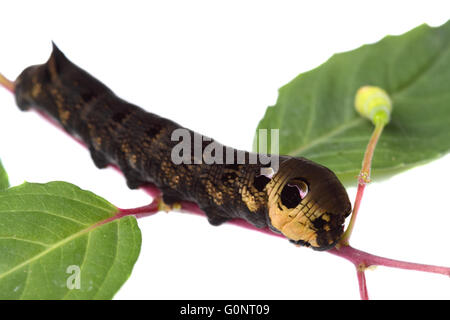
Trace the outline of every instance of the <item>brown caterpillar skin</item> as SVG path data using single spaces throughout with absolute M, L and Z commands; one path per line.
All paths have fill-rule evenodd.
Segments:
M 129 187 L 133 189 L 147 183 L 152 183 L 162 190 L 164 203 L 171 204 L 184 200 L 195 202 L 206 214 L 211 224 L 218 225 L 230 219 L 241 218 L 260 228 L 268 226 L 276 232 L 281 232 L 294 242 L 322 250 L 333 247 L 342 234 L 344 221 L 352 209 L 346 191 L 332 171 L 304 158 L 280 157 L 279 169 L 271 179 L 260 174 L 261 167 L 268 167 L 259 161 L 255 164 L 249 164 L 250 153 L 245 152 L 245 164 L 237 164 L 237 151 L 233 149 L 234 164 L 225 164 L 225 146 L 219 145 L 224 150 L 223 163 L 207 164 L 193 164 L 198 158 L 191 154 L 192 164 L 175 164 L 171 159 L 172 150 L 180 142 L 171 140 L 172 131 L 183 127 L 171 121 L 148 112 L 117 97 L 110 89 L 68 60 L 55 45 L 52 54 L 47 63 L 26 68 L 15 82 L 15 97 L 20 110 L 36 108 L 54 118 L 68 132 L 85 142 L 97 167 L 103 168 L 110 164 L 116 164 L 125 175 Z M 308 185 L 309 190 L 305 198 L 301 199 L 296 188 L 290 185 L 299 179 Z M 195 137 L 203 137 L 189 130 L 192 145 Z M 210 144 L 211 140 L 202 144 L 202 152 Z

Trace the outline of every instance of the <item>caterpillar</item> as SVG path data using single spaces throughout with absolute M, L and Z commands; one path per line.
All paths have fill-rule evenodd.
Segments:
M 163 202 L 169 205 L 182 201 L 190 201 L 197 204 L 212 225 L 219 225 L 231 219 L 240 218 L 259 228 L 269 227 L 273 232 L 281 233 L 292 242 L 319 250 L 331 249 L 342 235 L 345 219 L 351 212 L 351 205 L 345 189 L 334 173 L 327 168 L 302 157 L 277 156 L 277 169 L 263 161 L 260 154 L 229 148 L 209 138 L 187 129 L 172 121 L 149 112 L 118 97 L 109 88 L 72 62 L 53 43 L 53 49 L 47 63 L 26 68 L 14 82 L 16 104 L 23 111 L 33 108 L 55 120 L 67 132 L 83 142 L 88 148 L 94 163 L 100 169 L 114 164 L 123 172 L 129 188 L 134 189 L 151 183 L 161 190 Z M 189 148 L 179 150 L 179 140 L 173 139 L 176 132 L 184 132 Z M 180 156 L 184 161 L 174 161 L 174 154 Z M 216 160 L 211 164 L 211 157 L 207 157 L 208 152 Z M 193 152 L 196 147 L 200 152 Z

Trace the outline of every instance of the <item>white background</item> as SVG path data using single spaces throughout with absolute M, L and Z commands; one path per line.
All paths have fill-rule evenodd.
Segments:
M 46 61 L 51 50 L 50 40 L 54 40 L 70 59 L 104 82 L 123 98 L 231 146 L 250 150 L 254 131 L 267 106 L 275 104 L 278 89 L 297 75 L 322 63 L 334 53 L 353 49 L 363 44 L 375 42 L 388 34 L 401 34 L 423 23 L 438 26 L 450 18 L 450 9 L 446 2 L 423 1 L 421 5 L 410 1 L 317 1 L 313 2 L 259 1 L 127 1 L 122 4 L 112 1 L 29 1 L 0 1 L 1 38 L 0 71 L 13 80 L 26 66 Z M 178 213 L 160 214 L 139 221 L 143 240 L 141 253 L 130 278 L 116 296 L 117 299 L 213 298 L 234 299 L 307 299 L 326 298 L 359 299 L 354 266 L 331 255 L 293 246 L 284 240 L 231 226 L 211 227 L 204 218 Z M 416 168 L 385 181 L 371 184 L 367 190 L 352 241 L 355 247 L 393 258 L 450 266 L 449 155 L 430 164 Z M 128 190 L 122 177 L 113 170 L 96 170 L 87 151 L 33 113 L 19 113 L 11 94 L 0 89 L 0 156 L 14 185 L 24 181 L 41 182 L 65 180 L 95 192 L 120 207 L 134 207 L 148 203 L 150 199 L 144 192 Z M 370 296 L 375 299 L 418 298 L 450 299 L 450 278 L 441 276 L 379 267 L 366 273 Z M 350 198 L 354 199 L 355 189 L 349 189 Z

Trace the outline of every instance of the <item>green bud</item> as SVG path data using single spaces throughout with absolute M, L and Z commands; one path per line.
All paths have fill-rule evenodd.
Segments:
M 392 111 L 392 103 L 390 98 L 388 94 L 382 89 L 378 87 L 374 86 L 364 86 L 359 88 L 356 94 L 355 101 L 355 107 L 360 115 L 369 119 L 375 124 L 380 123 L 384 125 L 388 123 L 390 119 L 390 115 Z

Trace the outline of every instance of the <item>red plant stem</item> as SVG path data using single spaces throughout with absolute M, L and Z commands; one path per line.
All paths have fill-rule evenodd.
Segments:
M 161 196 L 161 192 L 156 186 L 152 184 L 148 184 L 141 187 L 140 189 L 144 191 L 148 194 L 153 198 L 155 198 Z M 121 173 L 122 173 L 119 168 L 114 166 L 114 169 Z
M 373 156 L 377 143 L 385 125 L 384 122 L 376 122 L 375 128 L 365 152 L 364 156 L 363 163 L 358 180 L 358 187 L 352 214 L 350 220 L 349 224 L 345 232 L 340 241 L 340 245 L 349 245 L 349 241 L 354 228 L 357 216 L 360 206 L 366 185 L 370 182 L 370 178 L 371 166 Z
M 91 227 L 93 229 L 99 226 L 121 218 L 128 216 L 133 215 L 137 218 L 139 218 L 147 216 L 152 215 L 161 211 L 160 204 L 160 199 L 158 198 L 153 200 L 150 204 L 140 207 L 129 209 L 122 209 L 118 208 L 118 212 L 113 216 L 104 220 L 98 222 Z
M 364 157 L 363 164 L 360 177 L 360 182 L 369 182 L 370 180 L 371 165 L 373 156 L 375 149 L 375 148 L 383 130 L 385 125 L 383 122 L 379 122 L 375 124 L 375 128 L 367 147 L 366 150 Z
M 353 231 L 355 224 L 357 215 L 359 211 L 360 206 L 363 196 L 366 185 L 366 182 L 360 182 L 358 183 L 357 192 L 353 208 L 352 216 L 351 216 L 349 224 L 341 240 L 340 241 L 341 244 L 347 246 L 349 245 L 349 240 Z
M 369 300 L 368 292 L 367 288 L 366 283 L 365 271 L 364 268 L 360 268 L 356 267 L 357 271 L 357 277 L 359 285 L 359 288 L 361 300 Z
M 147 216 L 152 215 L 160 211 L 160 202 L 159 198 L 152 200 L 152 202 L 148 205 L 144 206 L 130 209 L 123 209 L 119 208 L 119 211 L 116 217 L 122 217 L 130 215 L 134 215 L 135 217 L 139 218 Z
M 340 257 L 344 258 L 349 261 L 353 263 L 357 267 L 365 266 L 365 268 L 372 266 L 383 266 L 395 268 L 419 271 L 440 274 L 450 276 L 450 268 L 446 267 L 422 264 L 414 263 L 391 259 L 374 255 L 354 248 L 350 246 L 343 246 L 339 248 L 336 247 L 327 251 L 327 252 Z
M 326 252 L 345 259 L 353 263 L 358 271 L 371 266 L 382 266 L 433 273 L 450 276 L 450 268 L 446 267 L 414 263 L 391 259 L 386 258 L 374 255 L 352 247 L 348 245 L 332 248 Z M 133 215 L 139 218 L 155 214 L 163 209 L 178 209 L 183 212 L 201 215 L 205 213 L 194 203 L 186 201 L 181 202 L 178 206 L 169 207 L 161 204 L 161 198 L 158 197 L 149 205 L 131 209 L 120 209 L 114 219 L 120 218 L 129 215 Z M 232 219 L 229 223 L 239 227 L 286 239 L 283 235 L 272 231 L 268 228 L 257 228 L 246 221 L 242 219 Z

